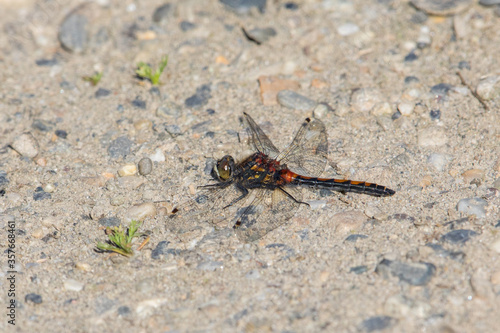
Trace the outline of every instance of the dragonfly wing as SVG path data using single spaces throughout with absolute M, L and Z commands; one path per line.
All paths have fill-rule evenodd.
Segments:
M 307 176 L 316 177 L 320 175 L 324 170 L 326 166 L 328 153 L 328 145 L 326 131 L 323 122 L 316 118 L 311 119 L 307 118 L 305 122 L 301 126 L 292 142 L 277 158 L 281 164 L 286 164 L 291 171 Z
M 243 113 L 245 117 L 248 127 L 247 131 L 256 150 L 263 153 L 267 155 L 271 158 L 275 158 L 279 153 L 279 151 L 263 131 L 256 123 L 247 113 Z
M 258 189 L 253 191 L 258 191 L 253 201 L 247 206 L 242 208 L 240 213 L 237 217 L 237 222 L 235 226 L 237 236 L 241 241 L 248 242 L 252 242 L 261 238 L 274 229 L 278 227 L 295 215 L 296 211 L 300 204 L 300 192 L 292 188 L 287 188 L 284 190 L 278 188 L 274 190 L 269 199 L 269 190 L 263 189 Z
M 196 228 L 201 222 L 209 222 L 213 224 L 218 224 L 222 221 L 226 220 L 231 213 L 231 207 L 226 207 L 236 201 L 243 194 L 234 183 L 229 184 L 224 184 L 205 187 L 202 191 L 193 198 L 185 202 L 173 209 L 172 213 L 167 217 L 167 228 L 172 231 L 178 233 L 182 233 L 190 231 Z

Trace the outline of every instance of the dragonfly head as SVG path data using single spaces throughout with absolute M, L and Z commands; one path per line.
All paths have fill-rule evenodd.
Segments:
M 221 181 L 225 181 L 229 179 L 232 175 L 235 167 L 235 162 L 232 156 L 228 155 L 224 156 L 224 157 L 217 161 L 217 163 L 214 168 L 214 172 L 217 179 Z

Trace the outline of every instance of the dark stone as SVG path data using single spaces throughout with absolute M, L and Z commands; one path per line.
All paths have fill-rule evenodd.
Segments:
M 121 220 L 117 217 L 104 217 L 100 219 L 99 219 L 98 223 L 103 226 L 108 227 L 116 227 L 120 226 L 121 222 Z
M 385 329 L 392 325 L 395 320 L 392 317 L 388 316 L 377 316 L 375 317 L 371 317 L 367 319 L 362 322 L 361 326 L 364 331 L 369 332 L 380 331 Z
M 127 306 L 120 306 L 117 310 L 118 315 L 121 316 L 126 316 L 130 315 L 131 311 L 131 309 Z
M 166 132 L 169 133 L 172 137 L 176 137 L 182 134 L 182 132 L 178 125 L 172 124 L 170 125 L 166 125 L 165 128 Z
M 440 96 L 445 96 L 453 87 L 452 85 L 444 83 L 440 83 L 432 87 L 430 91 L 432 94 Z
M 221 3 L 225 5 L 226 8 L 238 14 L 244 15 L 250 13 L 251 8 L 254 7 L 258 8 L 259 12 L 264 14 L 266 5 L 266 0 L 220 0 Z
M 146 102 L 143 100 L 138 96 L 130 103 L 135 107 L 141 109 L 146 109 Z
M 108 148 L 108 154 L 109 154 L 111 158 L 115 158 L 124 157 L 130 154 L 131 148 L 133 142 L 126 137 L 127 136 L 123 136 L 116 139 L 111 142 Z
M 193 29 L 197 26 L 196 25 L 188 21 L 182 21 L 179 25 L 181 30 L 185 32 Z
M 500 219 L 497 224 L 496 223 L 495 228 L 500 228 Z
M 387 259 L 383 259 L 377 266 L 375 272 L 387 278 L 391 275 L 398 277 L 400 281 L 404 281 L 412 285 L 418 285 L 416 286 L 426 285 L 430 280 L 436 271 L 436 267 L 430 263 L 407 263 L 396 261 L 392 261 Z
M 431 110 L 429 114 L 430 118 L 436 120 L 440 119 L 441 115 L 441 111 L 438 109 L 434 109 L 432 110 Z
M 458 65 L 458 68 L 461 69 L 465 69 L 470 70 L 471 68 L 470 63 L 466 61 L 460 61 Z
M 419 81 L 419 79 L 415 76 L 407 76 L 406 78 L 405 76 L 404 82 L 405 84 L 418 83 Z
M 288 2 L 284 4 L 284 7 L 285 9 L 294 11 L 298 9 L 300 7 L 294 2 Z
M 94 93 L 95 98 L 100 98 L 105 97 L 111 94 L 111 91 L 107 89 L 102 88 L 98 88 L 98 90 Z
M 453 230 L 445 234 L 441 237 L 441 240 L 449 243 L 456 244 L 463 244 L 470 240 L 471 238 L 472 237 L 477 235 L 477 232 L 473 231 L 474 230 L 460 229 L 456 229 L 458 230 Z
M 88 43 L 88 34 L 87 30 L 88 21 L 86 17 L 80 14 L 74 13 L 66 17 L 60 27 L 58 36 L 61 46 L 65 49 L 71 52 L 79 53 L 84 51 L 87 47 Z
M 275 29 L 271 27 L 266 27 L 268 28 L 256 28 L 249 30 L 242 29 L 244 33 L 248 40 L 252 41 L 259 45 L 267 41 L 272 37 L 276 36 L 277 34 L 276 30 Z
M 359 239 L 364 239 L 368 238 L 368 236 L 360 234 L 354 234 L 350 235 L 344 240 L 350 242 L 355 242 Z
M 25 302 L 30 302 L 36 304 L 40 304 L 44 301 L 42 301 L 42 296 L 38 294 L 32 293 L 30 293 L 25 296 Z
M 399 110 L 394 113 L 393 114 L 391 117 L 392 120 L 396 120 L 400 118 L 402 115 L 400 111 Z
M 33 199 L 36 201 L 44 200 L 47 199 L 51 199 L 51 194 L 47 192 L 44 191 L 43 188 L 39 187 L 37 187 L 33 195 Z
M 210 108 L 205 111 L 210 115 L 211 115 L 215 114 L 215 110 Z
M 404 61 L 407 62 L 412 62 L 418 59 L 418 56 L 416 55 L 414 51 L 411 51 L 410 53 L 405 56 Z
M 54 66 L 58 64 L 58 61 L 55 57 L 51 59 L 39 59 L 35 61 L 35 62 L 37 66 L 45 67 L 49 67 Z
M 204 84 L 196 89 L 196 93 L 192 96 L 186 99 L 185 102 L 185 106 L 191 108 L 198 108 L 203 106 L 206 105 L 211 97 L 211 91 L 210 84 Z
M 352 267 L 350 268 L 350 272 L 354 273 L 358 275 L 364 273 L 368 271 L 368 267 L 365 265 L 360 265 L 362 266 L 358 266 Z
M 53 127 L 52 124 L 44 120 L 38 119 L 34 119 L 31 127 L 42 132 L 47 132 L 51 131 Z
M 155 9 L 152 17 L 154 22 L 158 23 L 166 20 L 169 14 L 171 9 L 171 5 L 169 4 L 165 4 Z
M 55 133 L 56 136 L 63 139 L 66 139 L 68 134 L 67 133 L 65 130 L 56 130 Z

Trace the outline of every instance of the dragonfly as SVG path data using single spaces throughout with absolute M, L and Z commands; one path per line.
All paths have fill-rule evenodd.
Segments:
M 229 220 L 239 239 L 245 242 L 252 242 L 261 238 L 293 217 L 300 205 L 310 205 L 302 200 L 301 188 L 327 189 L 344 193 L 351 192 L 383 197 L 395 195 L 395 191 L 384 186 L 362 181 L 318 177 L 325 169 L 327 162 L 328 141 L 325 126 L 321 120 L 307 117 L 300 127 L 290 145 L 280 152 L 248 113 L 243 114 L 251 144 L 255 152 L 238 163 L 230 154 L 223 157 L 214 165 L 212 173 L 215 182 L 201 187 L 203 191 L 193 199 L 172 210 L 167 226 L 170 230 L 180 233 L 190 230 L 196 217 L 202 215 L 215 225 Z

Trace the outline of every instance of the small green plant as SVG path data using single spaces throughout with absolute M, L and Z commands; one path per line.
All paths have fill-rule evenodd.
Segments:
M 83 80 L 89 82 L 94 86 L 96 86 L 100 81 L 102 77 L 103 73 L 104 72 L 97 72 L 90 76 L 85 76 L 84 75 Z
M 106 228 L 109 240 L 105 243 L 99 242 L 97 246 L 100 250 L 113 252 L 129 257 L 133 255 L 132 245 L 132 241 L 134 237 L 139 237 L 143 234 L 137 234 L 137 231 L 141 224 L 140 222 L 133 220 L 130 225 L 126 232 L 122 225 L 118 226 L 119 227 Z
M 136 66 L 138 67 L 136 71 L 137 76 L 141 78 L 150 80 L 153 85 L 157 85 L 160 83 L 159 79 L 162 73 L 168 62 L 168 56 L 164 56 L 161 61 L 157 70 L 153 73 L 153 69 L 147 64 L 143 62 L 141 62 Z

